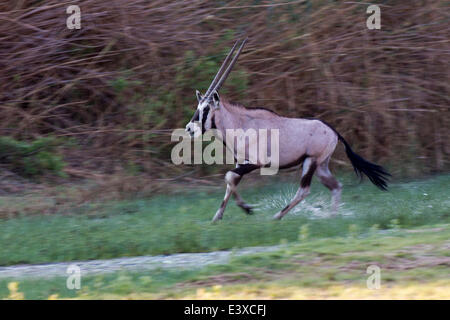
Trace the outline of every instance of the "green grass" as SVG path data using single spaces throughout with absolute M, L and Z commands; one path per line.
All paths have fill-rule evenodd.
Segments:
M 201 192 L 190 191 L 184 194 L 155 196 L 151 199 L 144 199 L 86 204 L 49 215 L 29 214 L 0 221 L 0 265 L 114 258 L 112 257 L 164 254 L 183 252 L 201 252 L 250 246 L 270 245 L 296 241 L 300 238 L 316 239 L 336 237 L 358 237 L 376 229 L 383 230 L 414 227 L 450 222 L 450 175 L 442 175 L 420 181 L 392 184 L 389 192 L 381 192 L 369 183 L 358 184 L 353 177 L 346 182 L 343 192 L 343 205 L 337 217 L 327 218 L 330 196 L 328 191 L 315 180 L 311 195 L 281 221 L 272 221 L 273 214 L 284 206 L 295 192 L 295 184 L 273 182 L 263 187 L 253 187 L 250 183 L 240 186 L 243 198 L 251 204 L 259 204 L 255 215 L 247 216 L 231 200 L 222 221 L 213 225 L 210 221 L 222 200 L 223 191 Z M 0 208 L 7 203 L 0 197 Z
M 7 298 L 10 293 L 6 286 L 12 281 L 18 281 L 18 291 L 23 294 L 25 299 L 45 299 L 56 294 L 60 298 L 106 299 L 128 298 L 151 299 L 185 298 L 192 299 L 249 299 L 350 298 L 450 298 L 448 289 L 450 285 L 447 266 L 439 262 L 444 256 L 439 248 L 448 247 L 450 236 L 450 224 L 429 227 L 385 232 L 378 231 L 360 238 L 344 237 L 295 241 L 277 251 L 235 257 L 226 265 L 211 265 L 201 269 L 189 270 L 164 269 L 136 272 L 121 272 L 102 275 L 81 277 L 81 290 L 67 290 L 65 278 L 41 279 L 0 279 L 0 298 Z M 377 264 L 381 269 L 381 290 L 370 290 L 366 288 L 367 266 Z M 420 246 L 426 242 L 427 247 Z

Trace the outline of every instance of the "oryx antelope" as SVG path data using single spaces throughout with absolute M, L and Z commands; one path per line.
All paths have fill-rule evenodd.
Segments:
M 232 56 L 237 46 L 238 42 L 233 46 L 204 96 L 197 89 L 198 108 L 190 121 L 186 126 L 186 131 L 192 136 L 198 136 L 211 129 L 216 129 L 221 133 L 224 145 L 228 147 L 225 130 L 230 129 L 256 130 L 261 129 L 279 129 L 279 169 L 287 168 L 302 164 L 300 186 L 291 202 L 274 216 L 275 219 L 280 219 L 305 198 L 309 193 L 312 178 L 315 173 L 319 179 L 332 192 L 332 211 L 334 215 L 337 211 L 341 194 L 342 186 L 331 173 L 328 167 L 329 162 L 339 140 L 344 144 L 347 155 L 358 176 L 366 175 L 379 189 L 386 190 L 389 173 L 382 167 L 370 162 L 353 152 L 346 140 L 334 129 L 323 121 L 315 119 L 287 118 L 263 108 L 254 108 L 250 109 L 227 102 L 219 97 L 218 91 L 226 79 L 237 60 L 247 40 L 245 39 L 230 62 Z M 236 187 L 244 175 L 263 166 L 259 158 L 255 163 L 238 163 L 235 168 L 225 174 L 226 190 L 224 199 L 212 221 L 216 221 L 222 218 L 225 209 L 231 195 L 235 197 L 237 204 L 247 212 L 251 214 L 251 207 L 243 201 L 237 192 Z

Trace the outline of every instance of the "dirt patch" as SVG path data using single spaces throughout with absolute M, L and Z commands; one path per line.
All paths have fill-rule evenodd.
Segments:
M 216 285 L 233 284 L 250 282 L 258 279 L 259 278 L 247 273 L 232 273 L 230 274 L 224 274 L 216 275 L 199 279 L 184 282 L 177 285 L 176 287 L 182 288 L 189 287 L 208 287 Z
M 445 230 L 444 228 L 431 228 L 427 229 L 411 230 L 406 230 L 406 232 L 411 233 L 416 233 L 433 232 L 437 232 Z
M 410 259 L 406 258 L 402 258 L 388 255 L 383 263 L 377 262 L 378 261 L 365 262 L 354 260 L 339 269 L 344 270 L 365 270 L 366 267 L 370 265 L 377 265 L 384 269 L 395 270 L 404 270 L 427 267 L 444 266 L 450 266 L 450 257 L 446 257 L 434 256 L 427 255 L 415 256 Z

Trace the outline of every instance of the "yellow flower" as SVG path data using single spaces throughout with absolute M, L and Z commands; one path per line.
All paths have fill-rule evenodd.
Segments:
M 18 290 L 18 282 L 11 282 L 9 283 L 8 284 L 8 288 L 10 292 L 17 292 Z
M 20 292 L 18 292 L 18 282 L 9 282 L 7 286 L 10 292 L 8 299 L 15 300 L 23 300 L 24 298 L 24 294 Z
M 219 292 L 222 287 L 222 285 L 214 285 L 212 288 L 214 292 L 217 292 L 215 293 Z

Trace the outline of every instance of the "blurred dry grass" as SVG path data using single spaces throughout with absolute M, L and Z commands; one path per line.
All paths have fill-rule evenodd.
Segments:
M 215 1 L 211 0 L 173 1 L 118 0 L 112 1 L 87 0 L 80 2 L 82 14 L 82 30 L 67 30 L 65 11 L 72 1 L 20 1 L 3 1 L 0 6 L 0 134 L 22 139 L 31 139 L 48 134 L 75 138 L 80 148 L 64 152 L 73 174 L 83 176 L 83 169 L 113 173 L 125 166 L 163 178 L 181 176 L 186 168 L 169 164 L 171 130 L 185 125 L 195 107 L 194 87 L 204 91 L 210 79 L 195 73 L 195 59 L 208 68 L 207 76 L 217 68 L 211 61 L 220 61 L 235 39 L 245 34 L 251 39 L 240 59 L 238 70 L 248 78 L 248 84 L 236 87 L 228 83 L 224 89 L 226 96 L 248 106 L 265 106 L 287 116 L 320 118 L 329 122 L 366 158 L 397 168 L 394 173 L 412 175 L 444 170 L 450 167 L 449 67 L 449 23 L 444 1 L 384 1 L 381 7 L 382 30 L 366 29 L 367 4 L 356 2 L 306 1 Z

